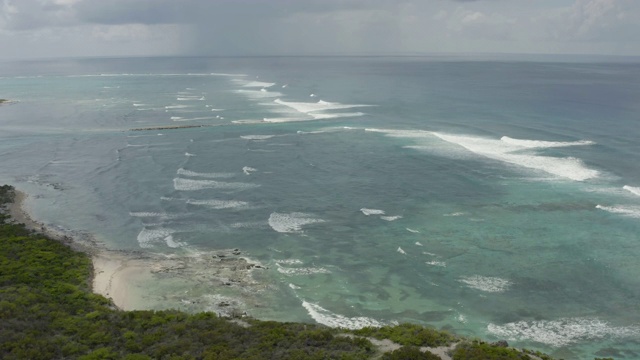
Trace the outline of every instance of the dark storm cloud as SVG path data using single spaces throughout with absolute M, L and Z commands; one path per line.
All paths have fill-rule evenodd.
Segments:
M 278 1 L 250 0 L 219 0 L 215 1 L 207 0 L 115 0 L 107 1 L 85 0 L 75 5 L 79 20 L 90 23 L 111 24 L 139 23 L 144 24 L 173 23 L 187 23 L 198 22 L 207 17 L 219 18 L 230 15 L 258 15 L 262 17 L 277 17 L 298 12 L 320 13 L 341 10 L 352 10 L 365 9 L 391 5 L 395 2 L 379 0 L 369 1 L 361 0 L 282 0 Z
M 87 23 L 104 24 L 108 25 L 115 24 L 155 24 L 188 22 L 191 16 L 198 12 L 193 8 L 198 6 L 201 1 L 191 0 L 172 1 L 166 0 L 118 0 L 114 1 L 85 1 L 78 3 L 75 7 L 79 21 L 80 20 Z
M 81 53 L 89 44 L 100 51 L 98 44 L 104 44 L 110 49 L 136 41 L 141 53 L 151 48 L 151 38 L 156 40 L 154 49 L 175 53 L 211 55 L 256 54 L 348 54 L 410 52 L 553 52 L 628 53 L 638 53 L 637 35 L 640 24 L 640 0 L 566 0 L 562 2 L 515 0 L 0 0 L 0 46 L 17 48 L 30 46 L 34 49 L 58 40 Z

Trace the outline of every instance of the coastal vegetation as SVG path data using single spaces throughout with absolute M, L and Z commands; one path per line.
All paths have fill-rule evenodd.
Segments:
M 348 331 L 313 324 L 261 321 L 249 318 L 235 319 L 222 318 L 213 313 L 189 314 L 175 310 L 155 311 L 123 311 L 115 307 L 110 300 L 91 292 L 92 264 L 89 256 L 12 221 L 6 207 L 14 199 L 14 188 L 0 185 L 0 359 L 127 359 L 132 360 L 155 359 L 430 359 L 442 359 L 425 348 L 448 347 L 448 355 L 453 359 L 552 359 L 547 356 L 514 349 L 503 344 L 466 340 L 445 332 L 410 324 Z M 389 339 L 396 347 L 385 352 L 374 345 L 375 339 Z

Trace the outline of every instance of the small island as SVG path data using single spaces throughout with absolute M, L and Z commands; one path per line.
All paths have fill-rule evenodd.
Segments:
M 9 102 L 9 100 L 5 99 L 0 99 L 0 105 L 4 103 Z

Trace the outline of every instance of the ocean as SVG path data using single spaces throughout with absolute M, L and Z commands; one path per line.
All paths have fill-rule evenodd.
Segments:
M 507 59 L 454 56 L 424 57 L 298 57 L 67 59 L 0 63 L 0 97 L 13 101 L 0 107 L 0 180 L 30 194 L 26 207 L 36 220 L 75 234 L 89 234 L 106 247 L 127 252 L 187 256 L 220 249 L 235 249 L 268 267 L 258 276 L 265 289 L 249 304 L 245 290 L 191 278 L 158 275 L 139 285 L 143 308 L 219 311 L 220 299 L 236 299 L 236 304 L 254 318 L 311 322 L 351 328 L 413 322 L 493 341 L 504 339 L 512 346 L 533 348 L 567 359 L 605 357 L 640 360 L 640 69 L 640 60 L 621 61 L 515 57 Z

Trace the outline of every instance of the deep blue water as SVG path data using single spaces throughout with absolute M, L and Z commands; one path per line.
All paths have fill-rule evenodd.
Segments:
M 354 326 L 408 321 L 428 324 L 466 335 L 508 340 L 513 345 L 543 350 L 565 358 L 640 358 L 640 154 L 640 62 L 570 62 L 452 58 L 310 58 L 203 58 L 91 59 L 0 63 L 0 97 L 17 101 L 0 107 L 0 182 L 13 184 L 32 195 L 27 205 L 36 219 L 73 231 L 91 233 L 110 248 L 182 255 L 206 250 L 237 248 L 271 267 L 263 280 L 269 284 L 262 307 L 246 309 L 257 318 L 323 322 L 329 325 Z M 157 279 L 149 285 L 146 302 L 152 308 L 177 307 L 192 311 L 210 309 L 219 288 L 201 284 Z M 168 130 L 129 131 L 135 128 L 197 124 L 214 126 Z

